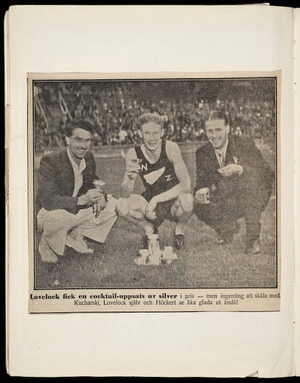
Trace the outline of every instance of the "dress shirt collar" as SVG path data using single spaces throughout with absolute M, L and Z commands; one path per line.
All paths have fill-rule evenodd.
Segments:
M 223 147 L 218 149 L 214 149 L 217 155 L 223 154 L 224 155 L 224 159 L 225 158 L 227 150 L 229 139 L 228 141 L 228 136 Z
M 214 149 L 215 151 L 216 156 L 218 161 L 221 168 L 225 166 L 225 161 L 226 155 L 228 144 L 228 136 L 225 142 L 223 147 L 218 149 Z
M 73 197 L 76 197 L 83 184 L 83 177 L 82 173 L 83 171 L 86 167 L 86 162 L 84 158 L 80 161 L 79 165 L 77 164 L 76 163 L 72 157 L 72 156 L 68 147 L 67 149 L 67 153 L 73 168 L 74 178 L 74 182 Z
M 67 148 L 67 153 L 73 168 L 76 172 L 82 173 L 82 172 L 86 167 L 86 162 L 84 158 L 80 161 L 79 165 L 75 162 L 70 152 L 69 148 Z

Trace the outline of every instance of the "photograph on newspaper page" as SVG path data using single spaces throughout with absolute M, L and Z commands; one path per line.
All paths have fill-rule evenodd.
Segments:
M 280 137 L 280 72 L 168 73 L 129 73 L 108 74 L 90 73 L 28 74 L 28 160 L 29 216 L 29 313 L 78 312 L 182 312 L 205 311 L 280 311 L 280 305 Z

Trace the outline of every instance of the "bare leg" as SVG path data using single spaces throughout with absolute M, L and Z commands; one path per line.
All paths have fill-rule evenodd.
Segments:
M 153 234 L 153 227 L 145 218 L 145 213 L 147 202 L 142 196 L 136 194 L 132 194 L 129 198 L 119 198 L 116 208 L 117 214 L 121 217 L 126 221 L 135 225 L 143 229 L 145 234 L 149 235 Z
M 194 199 L 192 194 L 190 193 L 183 193 L 178 196 L 171 209 L 171 214 L 178 219 L 175 229 L 175 235 L 182 234 L 184 234 L 184 230 L 187 224 L 193 213 L 193 205 Z

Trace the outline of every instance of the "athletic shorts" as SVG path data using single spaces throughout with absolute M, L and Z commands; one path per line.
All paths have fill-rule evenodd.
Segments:
M 155 211 L 156 213 L 156 218 L 153 220 L 151 220 L 146 217 L 145 217 L 149 222 L 153 224 L 155 228 L 157 228 L 162 224 L 165 219 L 176 221 L 176 217 L 172 216 L 171 213 L 171 209 L 173 205 L 177 198 L 167 201 L 158 203 Z M 152 198 L 152 196 L 148 195 L 146 194 L 148 193 L 143 193 L 142 195 L 149 203 Z

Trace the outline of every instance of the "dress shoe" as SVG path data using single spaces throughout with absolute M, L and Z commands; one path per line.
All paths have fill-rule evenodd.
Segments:
M 185 243 L 185 236 L 182 234 L 175 234 L 174 237 L 174 245 L 177 250 L 181 250 Z
M 83 238 L 84 237 L 79 236 L 75 238 L 69 235 L 67 235 L 66 242 L 65 241 L 66 246 L 73 248 L 75 251 L 81 254 L 89 254 L 93 253 L 93 250 L 89 248 L 86 242 Z
M 234 228 L 231 232 L 226 233 L 224 236 L 220 236 L 217 241 L 218 244 L 220 245 L 224 245 L 232 243 L 233 239 L 233 236 L 239 232 L 240 228 L 240 224 L 237 222 L 236 221 Z
M 259 239 L 257 239 L 257 241 L 256 239 L 252 245 L 248 245 L 246 248 L 245 254 L 246 253 L 248 255 L 257 254 L 261 252 L 261 248 Z

